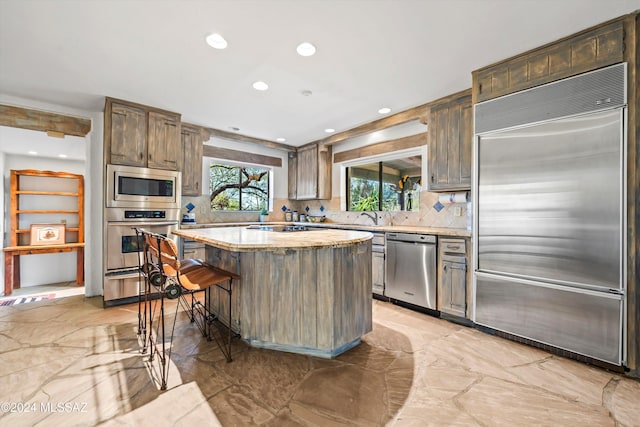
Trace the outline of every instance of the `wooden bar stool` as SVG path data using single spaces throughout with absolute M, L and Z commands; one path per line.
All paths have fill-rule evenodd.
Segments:
M 164 236 L 147 233 L 147 244 L 153 258 L 159 259 L 162 264 L 162 273 L 170 284 L 165 286 L 165 292 L 168 298 L 178 298 L 180 304 L 189 315 L 192 322 L 196 323 L 203 335 L 209 340 L 215 340 L 229 363 L 231 359 L 231 340 L 233 336 L 231 325 L 232 287 L 234 279 L 239 279 L 239 275 L 229 272 L 194 259 L 179 260 L 178 249 L 174 241 Z M 211 293 L 213 286 L 227 293 L 229 306 L 229 321 L 227 338 L 223 344 L 222 331 L 220 338 L 211 332 L 212 323 L 220 324 L 218 315 L 210 309 Z M 196 293 L 204 292 L 205 304 L 197 298 Z

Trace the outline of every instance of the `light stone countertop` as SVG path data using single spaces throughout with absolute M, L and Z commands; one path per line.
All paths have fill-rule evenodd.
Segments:
M 188 229 L 173 230 L 173 234 L 198 242 L 225 250 L 237 252 L 270 251 L 282 249 L 298 249 L 331 248 L 349 246 L 372 239 L 373 235 L 369 232 L 349 230 L 338 230 L 334 229 L 291 232 L 278 232 L 256 229 L 243 224 L 243 226 L 209 227 L 195 227 Z
M 281 222 L 275 222 L 259 223 L 216 223 L 194 224 L 180 224 L 182 230 L 191 229 L 221 227 L 229 227 L 248 226 L 253 224 L 268 225 L 304 225 L 308 227 L 316 227 L 337 229 L 367 231 L 372 232 L 395 232 L 419 234 L 429 234 L 452 237 L 471 237 L 472 232 L 464 229 L 437 227 L 413 226 L 401 226 L 381 225 L 377 226 L 357 224 L 347 224 L 327 222 L 323 223 Z

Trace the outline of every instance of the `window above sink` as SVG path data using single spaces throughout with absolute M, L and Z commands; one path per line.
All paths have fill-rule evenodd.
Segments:
M 355 161 L 344 164 L 344 171 L 342 183 L 344 190 L 344 210 L 351 211 L 419 211 L 421 193 L 423 162 L 426 158 L 421 147 L 398 153 L 390 153 L 372 158 Z

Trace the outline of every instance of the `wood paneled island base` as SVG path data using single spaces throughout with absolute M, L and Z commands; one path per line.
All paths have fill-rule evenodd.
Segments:
M 341 230 L 321 230 L 284 233 L 236 227 L 177 230 L 176 235 L 206 243 L 206 261 L 210 264 L 238 274 L 242 278 L 233 284 L 231 326 L 251 346 L 328 358 L 332 358 L 357 345 L 361 337 L 372 330 L 371 255 L 371 233 Z M 229 325 L 229 308 L 226 296 L 213 292 L 210 307 L 225 324 Z

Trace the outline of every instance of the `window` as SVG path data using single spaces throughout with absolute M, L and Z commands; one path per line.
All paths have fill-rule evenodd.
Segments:
M 403 210 L 416 212 L 419 208 L 419 198 L 421 179 L 421 156 L 413 156 L 394 160 L 383 161 L 348 167 L 346 171 L 347 199 L 347 211 L 396 211 Z
M 244 167 L 218 162 L 211 162 L 209 171 L 210 189 L 210 204 L 212 210 L 247 211 L 257 211 L 268 207 L 269 195 L 270 169 L 258 166 Z

